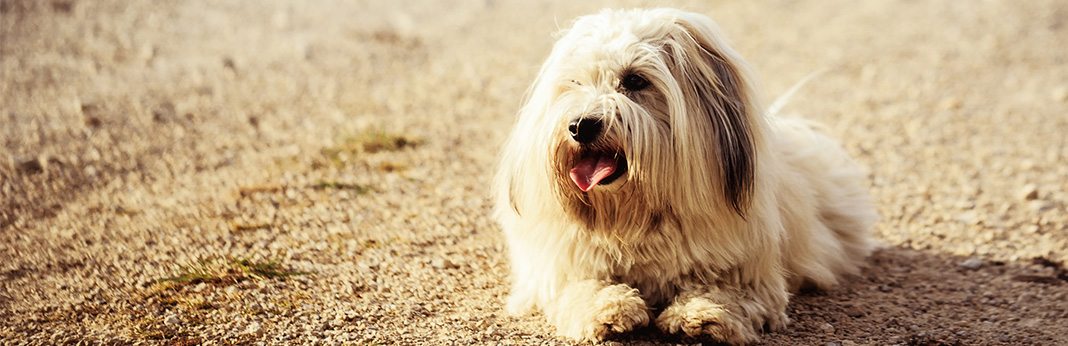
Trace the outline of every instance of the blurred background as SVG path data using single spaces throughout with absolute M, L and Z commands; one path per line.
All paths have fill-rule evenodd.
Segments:
M 712 16 L 758 73 L 769 100 L 814 71 L 827 70 L 798 93 L 785 111 L 820 121 L 870 173 L 871 187 L 883 217 L 876 236 L 887 246 L 873 256 L 869 271 L 835 291 L 795 297 L 789 313 L 794 323 L 787 331 L 765 335 L 765 344 L 907 344 L 911 345 L 1060 344 L 1068 342 L 1068 276 L 1062 265 L 1068 253 L 1068 3 L 1061 1 L 843 1 L 771 0 L 749 1 L 280 1 L 0 0 L 0 316 L 0 338 L 13 344 L 51 344 L 84 340 L 109 343 L 424 344 L 457 343 L 565 344 L 539 316 L 505 317 L 499 307 L 507 292 L 507 265 L 488 197 L 498 146 L 510 129 L 524 93 L 559 32 L 576 17 L 607 7 L 678 7 Z M 612 342 L 640 344 L 691 343 L 647 329 Z

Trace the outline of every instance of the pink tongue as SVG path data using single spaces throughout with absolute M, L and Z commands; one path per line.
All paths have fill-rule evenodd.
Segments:
M 577 186 L 584 191 L 588 191 L 598 184 L 602 180 L 615 172 L 617 164 L 616 160 L 612 156 L 606 155 L 588 157 L 581 159 L 570 172 L 570 176 Z

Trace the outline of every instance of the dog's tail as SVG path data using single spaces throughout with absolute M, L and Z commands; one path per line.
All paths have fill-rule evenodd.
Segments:
M 808 75 L 799 81 L 783 94 L 774 100 L 771 104 L 768 109 L 769 114 L 773 115 L 777 115 L 788 102 L 790 98 L 806 84 L 816 77 L 828 71 L 828 69 L 824 68 L 816 71 Z

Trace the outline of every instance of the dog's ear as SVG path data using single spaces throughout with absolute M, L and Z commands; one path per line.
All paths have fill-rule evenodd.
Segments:
M 706 118 L 711 123 L 711 133 L 717 146 L 716 152 L 720 175 L 721 190 L 728 205 L 741 217 L 746 217 L 754 189 L 756 154 L 753 119 L 749 113 L 758 110 L 750 109 L 749 96 L 750 90 L 740 64 L 744 64 L 730 49 L 727 44 L 718 34 L 719 30 L 709 18 L 697 14 L 681 13 L 675 20 L 680 29 L 674 40 L 681 52 L 672 52 L 666 49 L 674 58 L 678 70 L 684 71 L 685 79 L 681 77 L 683 92 L 697 98 L 701 104 L 697 107 L 689 107 L 687 111 L 700 113 L 692 115 Z

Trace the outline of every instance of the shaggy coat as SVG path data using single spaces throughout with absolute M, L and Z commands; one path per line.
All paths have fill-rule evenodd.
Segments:
M 496 217 L 507 237 L 513 282 L 506 309 L 516 314 L 540 309 L 561 335 L 580 340 L 600 340 L 610 334 L 625 332 L 652 322 L 665 332 L 705 337 L 735 345 L 755 342 L 763 330 L 779 330 L 789 322 L 784 312 L 790 293 L 802 286 L 830 287 L 843 275 L 856 273 L 873 246 L 869 236 L 876 215 L 866 189 L 866 176 L 836 143 L 808 121 L 768 114 L 755 87 L 753 73 L 708 17 L 672 9 L 610 11 L 579 18 L 555 45 L 529 92 L 516 124 L 503 149 L 495 181 Z M 594 120 L 602 124 L 595 138 L 579 138 L 576 127 Z M 583 165 L 610 172 L 587 178 Z

